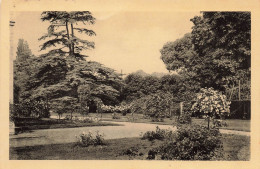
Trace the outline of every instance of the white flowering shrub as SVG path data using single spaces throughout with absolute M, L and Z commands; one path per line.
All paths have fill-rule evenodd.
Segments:
M 126 111 L 131 108 L 129 107 L 131 106 L 125 105 L 113 106 L 103 105 L 105 104 L 101 105 L 101 108 L 104 113 L 108 112 L 106 113 L 113 112 L 121 112 Z
M 228 101 L 225 95 L 224 95 L 220 92 L 215 90 L 212 88 L 202 88 L 200 92 L 197 95 L 195 102 L 192 107 L 191 110 L 196 113 L 197 112 L 203 113 L 205 118 L 210 119 L 214 119 L 217 117 L 223 118 L 224 117 L 229 115 L 230 113 L 230 103 L 232 103 Z

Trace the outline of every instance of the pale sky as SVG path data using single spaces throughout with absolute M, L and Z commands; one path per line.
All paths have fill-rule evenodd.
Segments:
M 164 64 L 160 58 L 160 50 L 166 42 L 175 40 L 182 37 L 186 33 L 191 32 L 191 28 L 193 25 L 190 19 L 197 15 L 201 14 L 198 12 L 137 12 L 113 11 L 104 11 L 100 12 L 91 11 L 93 15 L 97 20 L 95 25 L 86 25 L 86 27 L 94 30 L 98 35 L 87 39 L 95 42 L 95 49 L 87 51 L 86 54 L 90 56 L 87 60 L 97 61 L 119 72 L 122 68 L 123 73 L 130 73 L 135 71 L 141 69 L 148 73 L 157 72 L 168 72 L 166 69 Z M 15 12 L 11 19 L 15 21 L 15 26 L 11 28 L 11 33 L 13 33 L 13 41 L 11 41 L 13 48 L 11 54 L 15 58 L 18 39 L 22 38 L 28 42 L 33 54 L 38 55 L 46 52 L 39 52 L 40 48 L 38 47 L 43 43 L 37 39 L 47 32 L 48 22 L 42 22 L 40 19 L 41 12 Z

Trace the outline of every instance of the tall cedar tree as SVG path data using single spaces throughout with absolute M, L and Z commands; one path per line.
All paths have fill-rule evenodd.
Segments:
M 48 49 L 46 48 L 51 48 L 46 55 L 60 54 L 58 56 L 63 56 L 68 55 L 78 59 L 83 59 L 87 56 L 80 53 L 84 50 L 93 49 L 95 46 L 94 42 L 86 40 L 81 39 L 75 35 L 84 33 L 89 36 L 95 36 L 96 34 L 94 31 L 86 28 L 81 28 L 76 26 L 89 24 L 91 25 L 95 23 L 95 19 L 89 11 L 74 11 L 70 12 L 62 11 L 46 11 L 41 13 L 41 21 L 50 21 L 50 25 L 48 28 L 48 33 L 42 36 L 39 40 L 47 40 L 40 46 L 42 51 Z

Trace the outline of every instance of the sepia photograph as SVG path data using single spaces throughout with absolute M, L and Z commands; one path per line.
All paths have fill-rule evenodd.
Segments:
M 260 115 L 258 111 L 260 107 L 260 80 L 258 76 L 260 64 L 260 31 L 260 1 L 256 0 L 243 1 L 237 0 L 218 1 L 204 0 L 102 0 L 98 1 L 86 0 L 4 0 L 0 1 L 0 54 L 0 72 L 1 76 L 0 83 L 1 96 L 0 105 L 0 141 L 0 169 L 60 169 L 81 169 L 85 168 L 106 169 L 169 169 L 176 168 L 187 169 L 221 168 L 226 169 L 239 168 L 260 169 L 259 157 L 260 151 Z
M 251 12 L 234 11 L 230 12 L 223 11 L 165 12 L 161 11 L 137 12 L 83 11 L 19 11 L 10 13 L 10 54 L 12 74 L 10 78 L 10 95 L 9 156 L 10 160 L 199 160 L 222 161 L 250 161 L 251 83 Z

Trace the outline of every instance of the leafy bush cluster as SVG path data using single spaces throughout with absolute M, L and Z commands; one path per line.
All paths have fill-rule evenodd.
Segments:
M 161 121 L 159 120 L 166 117 L 170 117 L 170 110 L 172 107 L 173 98 L 172 94 L 168 93 L 159 92 L 157 93 L 151 94 L 132 101 L 131 106 L 131 112 L 139 114 L 143 114 L 152 118 L 154 122 L 155 121 Z
M 147 132 L 143 134 L 142 139 L 146 139 L 150 141 L 152 141 L 156 139 L 159 140 L 163 140 L 167 138 L 170 138 L 173 134 L 173 132 L 169 130 L 161 129 L 157 126 L 155 131 L 147 131 Z
M 149 159 L 154 159 L 155 155 L 156 156 L 163 160 L 206 160 L 217 159 L 222 156 L 221 151 L 223 151 L 223 147 L 221 139 L 219 130 L 214 128 L 209 130 L 205 127 L 196 125 L 186 125 L 178 128 L 178 130 L 173 134 L 171 138 L 166 139 L 164 143 L 160 146 L 156 148 L 149 151 L 148 155 Z
M 189 112 L 183 112 L 176 120 L 176 121 L 178 125 L 181 124 L 191 124 L 192 119 L 191 118 L 191 113 Z
M 92 145 L 96 146 L 98 145 L 102 145 L 106 144 L 103 142 L 105 141 L 104 138 L 104 134 L 99 134 L 99 133 L 97 130 L 95 137 L 92 132 L 84 133 L 86 132 L 84 132 L 78 136 L 76 136 L 78 145 L 86 147 Z
M 47 109 L 46 104 L 42 101 L 38 101 L 27 99 L 19 103 L 14 104 L 13 107 L 12 112 L 11 110 L 11 115 L 15 117 L 28 117 L 43 118 L 47 118 L 51 115 L 50 114 Z
M 217 127 L 227 127 L 228 126 L 227 122 L 226 122 L 222 120 L 217 119 L 219 120 L 214 120 L 213 123 L 214 126 Z
M 135 147 L 131 147 L 129 148 L 125 150 L 124 150 L 122 154 L 124 155 L 133 156 L 137 156 L 138 154 L 139 148 Z

